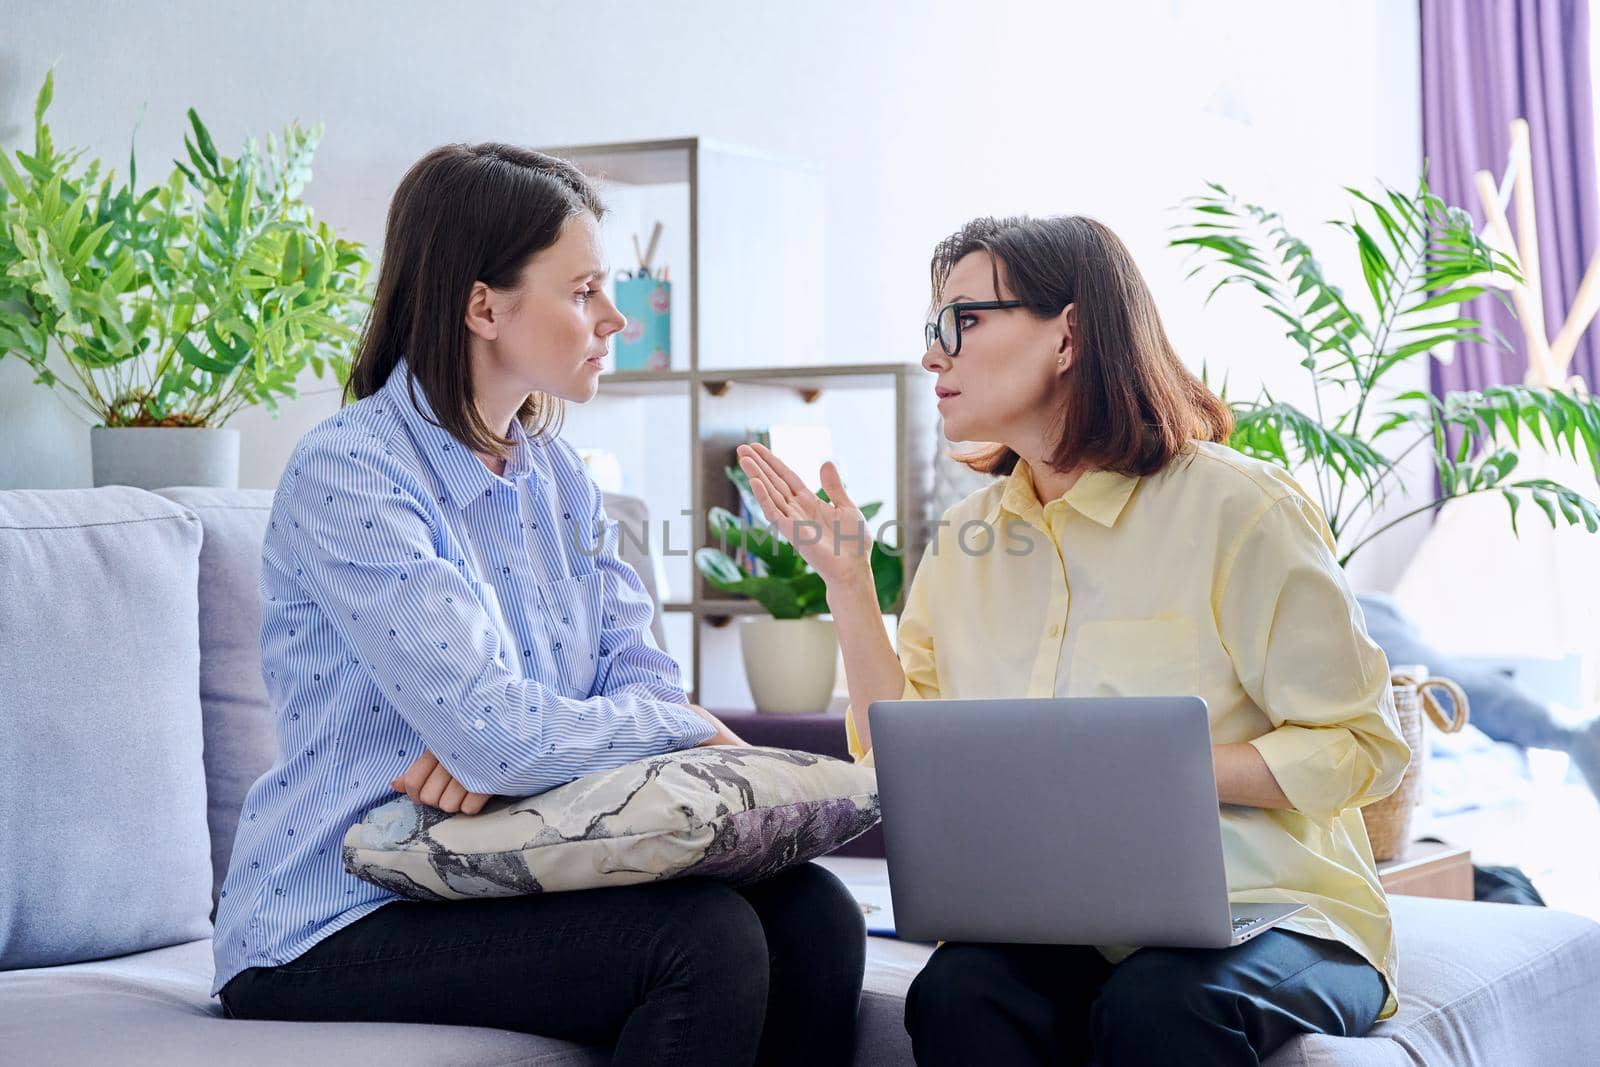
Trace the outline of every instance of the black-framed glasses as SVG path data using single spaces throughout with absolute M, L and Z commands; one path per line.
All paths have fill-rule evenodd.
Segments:
M 1025 306 L 1024 302 L 1017 300 L 960 302 L 945 305 L 933 320 L 925 323 L 925 348 L 931 348 L 936 340 L 948 357 L 954 358 L 960 353 L 962 332 L 961 320 L 965 313 L 970 311 L 1012 309 Z

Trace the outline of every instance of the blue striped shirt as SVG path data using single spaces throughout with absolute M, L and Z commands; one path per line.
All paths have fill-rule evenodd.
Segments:
M 298 443 L 274 497 L 262 562 L 262 671 L 277 727 L 279 758 L 246 795 L 214 925 L 215 993 L 241 969 L 288 963 L 316 942 L 398 897 L 344 872 L 341 839 L 371 808 L 396 797 L 389 785 L 427 748 L 466 789 L 487 794 L 531 795 L 646 756 L 693 746 L 713 735 L 710 725 L 687 708 L 678 667 L 648 636 L 654 606 L 634 570 L 616 558 L 617 531 L 601 511 L 601 497 L 571 446 L 555 437 L 529 438 L 513 420 L 514 450 L 500 476 L 437 424 L 420 386 L 411 391 L 402 361 L 383 388 L 318 425 Z

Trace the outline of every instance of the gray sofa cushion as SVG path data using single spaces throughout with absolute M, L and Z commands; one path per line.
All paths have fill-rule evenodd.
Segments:
M 1400 961 L 1400 1009 L 1396 1016 L 1379 1024 L 1368 1038 L 1300 1037 L 1268 1060 L 1269 1067 L 1321 1067 L 1325 1065 L 1438 1064 L 1510 1067 L 1594 1062 L 1594 1049 L 1600 1046 L 1600 1018 L 1592 1008 L 1600 995 L 1600 924 L 1575 914 L 1539 907 L 1396 896 L 1390 898 Z
M 560 1041 L 495 1029 L 416 1024 L 310 1023 L 226 1019 L 218 1002 L 208 996 L 212 972 L 211 943 L 207 940 L 127 957 L 65 967 L 0 973 L 0 1059 L 19 1064 L 103 1064 L 193 1067 L 338 1063 L 404 1065 L 445 1064 L 538 1065 L 542 1067 L 599 1067 L 609 1061 L 609 1054 Z
M 205 532 L 199 560 L 198 599 L 200 645 L 199 690 L 204 722 L 204 757 L 212 872 L 212 909 L 225 876 L 243 800 L 252 783 L 273 764 L 277 748 L 276 734 L 261 673 L 259 584 L 263 541 L 268 524 L 273 493 L 268 490 L 225 490 L 205 488 L 171 488 L 158 492 L 197 515 Z
M 0 968 L 30 967 L 110 956 L 207 937 L 210 877 L 202 754 L 196 585 L 201 529 L 193 514 L 157 496 L 125 487 L 92 490 L 0 492 L 0 649 L 0 790 L 6 799 L 0 806 Z

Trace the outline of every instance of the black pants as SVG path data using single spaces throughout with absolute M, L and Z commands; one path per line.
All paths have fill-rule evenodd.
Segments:
M 1293 932 L 1274 929 L 1231 949 L 1142 949 L 1113 967 L 1092 947 L 952 943 L 941 946 L 912 985 L 906 1004 L 906 1021 L 919 1065 L 1093 1063 L 1107 1067 L 1255 1065 L 1298 1033 L 1364 1036 L 1382 1008 L 1385 992 L 1378 971 L 1346 946 Z
M 284 966 L 246 969 L 227 983 L 221 994 L 226 1012 L 236 1018 L 441 1023 L 510 1029 L 593 1045 L 614 1045 L 614 1064 L 707 1065 L 765 1063 L 848 1064 L 853 1054 L 855 1024 L 864 968 L 865 928 L 859 907 L 841 883 L 823 867 L 808 863 L 741 890 L 699 878 L 635 886 L 450 903 L 392 902 L 332 935 Z

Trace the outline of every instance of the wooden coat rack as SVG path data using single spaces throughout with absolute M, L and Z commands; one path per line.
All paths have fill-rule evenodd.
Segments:
M 1524 385 L 1564 388 L 1579 392 L 1589 391 L 1581 376 L 1569 374 L 1578 341 L 1600 311 L 1600 251 L 1592 258 L 1560 330 L 1552 341 L 1548 336 L 1544 312 L 1528 122 L 1520 117 L 1510 123 L 1510 149 L 1506 174 L 1498 184 L 1488 170 L 1479 170 L 1474 179 L 1486 219 L 1485 238 L 1517 261 L 1524 280 L 1507 288 L 1525 338 L 1528 365 Z M 1516 219 L 1515 237 L 1507 213 L 1508 204 L 1514 211 Z

